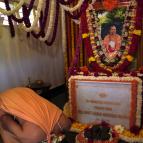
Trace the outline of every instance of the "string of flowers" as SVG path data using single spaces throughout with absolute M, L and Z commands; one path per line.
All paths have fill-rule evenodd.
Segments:
M 49 46 L 51 46 L 55 40 L 57 31 L 58 24 L 59 10 L 59 3 L 56 3 L 56 13 L 55 18 L 54 29 L 53 34 L 51 40 L 51 41 L 46 40 L 45 43 Z
M 15 31 L 14 26 L 12 21 L 12 17 L 10 16 L 8 16 L 8 20 L 10 27 L 9 25 L 11 36 L 12 37 L 16 36 L 15 35 Z M 11 10 L 9 5 L 8 0 L 4 0 L 6 8 L 6 10 L 9 10 L 7 11 Z
M 87 21 L 86 12 L 83 12 L 80 19 L 81 19 L 80 24 L 81 22 L 82 34 L 83 44 L 85 45 L 87 57 L 89 57 L 89 63 L 88 68 L 90 69 L 88 69 L 90 72 L 94 72 L 94 76 L 98 76 L 100 74 L 98 74 L 99 72 L 104 73 L 108 74 L 107 75 L 107 76 L 111 76 L 111 72 L 107 70 L 106 70 L 103 68 L 99 67 L 99 65 L 97 64 L 95 59 L 93 53 L 90 42 L 89 32 L 87 24 Z M 87 72 L 84 72 L 85 75 Z M 95 0 L 94 2 L 96 2 Z
M 75 1 L 76 0 L 69 0 L 67 1 L 63 0 L 59 0 L 59 4 L 60 3 L 63 5 L 69 5 Z
M 97 21 L 94 20 L 97 20 L 96 15 L 96 13 L 92 6 L 91 6 L 87 9 L 87 13 L 88 27 L 90 34 L 90 39 L 94 56 L 95 59 L 98 65 L 106 70 L 110 70 L 110 69 L 114 70 L 118 70 L 116 69 L 120 67 L 119 66 L 125 62 L 125 58 L 126 59 L 130 62 L 133 60 L 132 55 L 131 57 L 128 53 L 131 48 L 128 47 L 131 45 L 131 36 L 134 29 L 135 10 L 136 6 L 136 2 L 133 0 L 132 0 L 130 4 L 129 9 L 127 12 L 127 16 L 125 18 L 125 25 L 123 29 L 125 29 L 123 36 L 123 40 L 122 45 L 116 56 L 116 58 L 112 59 L 112 61 L 109 60 L 106 56 L 106 51 L 103 51 L 100 41 L 98 35 L 99 37 L 99 30 L 98 32 L 99 27 Z M 128 32 L 129 31 L 131 32 Z M 133 42 L 133 39 L 132 40 Z
M 41 11 L 43 7 L 44 3 L 44 1 L 43 0 L 39 0 L 37 8 L 37 11 L 36 16 L 32 24 L 32 26 L 28 21 L 29 21 L 28 18 L 26 20 L 27 15 L 28 17 L 28 13 L 26 9 L 27 9 L 26 5 L 24 8 L 25 8 L 25 13 L 26 17 L 25 16 L 25 21 L 26 21 L 28 22 L 25 22 L 26 25 L 21 24 L 21 26 L 20 24 L 21 29 L 26 30 L 24 31 L 29 32 L 34 31 L 37 26 L 37 24 L 39 20 Z M 17 12 L 17 17 L 20 18 L 19 12 L 18 14 Z
M 143 5 L 143 1 L 141 0 L 136 0 L 137 4 L 136 15 L 135 22 L 135 26 L 134 30 L 132 34 L 132 41 L 130 45 L 130 48 L 128 52 L 129 55 L 134 55 L 138 46 L 138 44 L 141 39 L 141 33 L 137 31 L 141 31 L 142 24 L 141 21 L 143 17 L 142 9 Z M 130 57 L 130 56 L 128 57 L 124 60 L 123 64 L 120 65 L 118 69 L 120 70 L 118 71 L 122 71 L 124 72 L 130 63 L 131 61 L 132 56 Z M 131 6 L 130 8 L 132 8 Z
M 22 8 L 23 14 L 25 18 L 24 19 L 24 24 L 21 25 L 21 30 L 23 27 L 25 23 L 25 26 L 29 28 L 31 25 L 29 17 L 29 14 L 27 10 L 27 6 L 25 5 L 23 5 Z M 27 30 L 27 32 L 28 32 L 28 31 Z
M 82 3 L 81 7 L 79 11 L 77 11 L 76 15 L 73 11 L 73 13 L 71 13 L 68 11 L 65 12 L 73 19 L 79 19 L 81 16 L 82 12 L 83 12 L 87 9 L 88 5 L 88 0 L 84 0 L 83 5 Z
M 49 39 L 50 36 L 53 28 L 54 22 L 55 18 L 54 20 L 55 16 L 56 2 L 56 0 L 52 0 L 50 3 L 50 12 L 49 16 L 50 14 L 48 27 L 46 33 L 47 34 L 43 37 L 39 37 L 40 42 L 41 41 L 45 41 L 44 42 L 48 39 Z
M 9 16 L 13 14 L 19 10 L 25 2 L 25 0 L 20 0 L 20 1 L 17 5 L 16 7 L 11 10 L 7 10 L 0 8 L 0 13 L 5 14 L 3 15 L 8 15 Z
M 24 15 L 24 13 L 22 18 L 18 18 L 14 15 L 13 14 L 11 15 L 12 19 L 16 22 L 21 23 L 26 20 L 23 20 L 28 17 L 29 17 L 31 11 L 33 7 L 35 0 L 31 0 L 29 6 L 26 10 L 27 10 L 27 15 Z
M 49 8 L 49 0 L 46 0 L 45 8 L 44 13 L 43 19 L 41 16 L 39 21 L 40 25 L 40 29 L 39 33 L 35 33 L 34 31 L 31 32 L 32 34 L 35 38 L 39 38 L 40 36 L 43 37 L 45 36 L 45 32 L 44 29 L 45 29 L 48 16 Z M 42 16 L 42 13 L 41 14 Z M 34 13 L 34 15 L 35 15 L 35 14 Z
M 73 7 L 71 8 L 72 7 L 68 7 L 64 5 L 60 4 L 61 7 L 66 11 L 70 12 L 71 13 L 79 9 L 83 3 L 85 1 L 83 0 L 79 0 L 77 4 Z
M 13 19 L 15 21 L 19 23 L 20 28 L 24 30 L 29 33 L 30 31 L 35 38 L 39 38 L 42 41 L 46 41 L 44 42 L 48 45 L 50 45 L 54 42 L 56 35 L 58 20 L 58 14 L 55 15 L 54 13 L 55 11 L 54 7 L 55 7 L 55 1 L 51 1 L 51 7 L 49 24 L 47 30 L 46 35 L 44 31 L 47 19 L 48 11 L 49 11 L 47 7 L 48 7 L 48 5 L 49 1 L 47 0 L 46 3 L 44 15 L 43 17 L 42 9 L 44 2 L 43 0 L 39 0 L 38 3 L 36 16 L 34 19 L 33 23 L 31 24 L 29 17 L 31 11 L 33 7 L 35 0 L 31 0 L 29 6 L 27 7 L 24 0 L 22 0 L 11 10 L 12 9 L 6 10 L 0 9 L 3 12 L 1 13 L 7 14 L 12 16 L 8 19 Z M 77 4 L 72 8 L 64 6 L 70 4 L 74 2 L 74 0 L 70 0 L 66 1 L 62 0 L 59 0 L 57 3 L 61 5 L 62 6 L 64 10 L 66 10 L 70 12 L 73 12 L 81 7 L 80 12 L 76 15 L 72 15 L 73 18 L 79 18 L 82 12 L 82 10 L 86 9 L 87 5 L 87 0 L 79 0 Z M 19 10 L 22 6 L 23 16 L 24 17 L 20 17 L 19 12 Z M 47 41 L 49 38 L 52 32 L 54 26 L 53 35 L 50 41 Z M 9 6 L 9 1 L 7 1 L 6 5 Z M 11 20 L 10 24 L 11 26 L 9 27 L 12 27 L 12 20 Z M 39 21 L 40 28 L 38 26 L 37 28 L 38 22 Z M 56 9 L 58 11 L 59 9 L 60 8 Z M 39 31 L 37 34 L 36 31 Z M 14 15 L 16 12 L 16 16 Z M 58 13 L 57 11 L 56 13 Z M 38 30 L 40 29 L 40 31 Z M 13 31 L 12 29 L 11 31 Z

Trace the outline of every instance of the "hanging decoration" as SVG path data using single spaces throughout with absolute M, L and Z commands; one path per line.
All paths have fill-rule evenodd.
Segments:
M 13 6 L 15 7 L 12 9 L 9 6 L 9 0 L 7 0 L 5 3 L 7 7 L 9 7 L 10 8 L 4 9 L 0 8 L 0 12 L 3 14 L 8 16 L 11 31 L 11 35 L 15 36 L 14 35 L 14 26 L 12 29 L 12 22 L 13 20 L 18 23 L 20 28 L 25 31 L 29 34 L 31 33 L 33 36 L 41 41 L 45 42 L 49 46 L 53 44 L 54 40 L 55 40 L 58 22 L 59 9 L 59 5 L 64 11 L 68 12 L 71 17 L 76 19 L 80 18 L 82 12 L 87 6 L 88 0 L 78 0 L 76 5 L 72 7 L 66 5 L 70 5 L 74 3 L 74 0 L 55 0 L 49 1 L 51 0 L 46 0 L 45 9 L 43 14 L 44 1 L 42 0 L 38 0 L 38 2 L 37 7 L 34 8 L 34 6 L 35 0 L 31 0 L 28 5 L 25 0 L 20 0 L 18 4 Z M 33 9 L 36 9 L 36 10 L 33 22 L 31 23 L 30 19 L 29 18 L 30 14 Z M 23 17 L 20 17 L 19 11 L 22 7 L 23 15 Z M 46 25 L 48 25 L 47 28 L 47 30 L 46 30 Z M 48 22 L 47 19 L 49 19 L 50 20 Z M 45 34 L 45 29 L 46 31 L 46 33 Z M 76 13 L 73 12 L 77 11 L 76 12 Z
M 27 26 L 22 24 L 21 27 L 21 28 L 27 32 L 30 32 L 34 30 L 35 28 L 36 26 L 37 28 L 37 24 L 39 20 L 41 11 L 43 7 L 44 3 L 44 1 L 43 0 L 39 0 L 38 4 L 37 9 L 36 17 L 35 18 L 32 25 L 30 24 L 32 26 L 28 27 Z M 18 18 L 20 18 L 19 12 L 18 14 L 17 12 L 18 16 L 17 14 Z
M 10 27 L 9 25 L 11 36 L 12 37 L 16 36 L 15 35 L 15 32 L 13 23 L 12 18 L 11 16 L 8 16 L 8 20 Z M 11 9 L 8 3 L 8 0 L 4 0 L 5 4 L 6 10 L 10 11 Z
M 66 11 L 70 12 L 71 13 L 79 9 L 82 5 L 84 1 L 85 0 L 79 0 L 77 4 L 78 5 L 76 5 L 73 7 L 72 8 L 61 4 L 61 7 Z
M 9 16 L 13 14 L 19 10 L 25 2 L 25 0 L 20 0 L 20 1 L 15 8 L 11 10 L 7 10 L 0 8 L 0 13 L 5 14 L 3 15 L 8 15 Z

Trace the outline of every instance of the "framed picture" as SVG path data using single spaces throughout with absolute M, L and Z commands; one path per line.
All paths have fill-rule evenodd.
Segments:
M 101 2 L 95 2 L 95 4 L 90 4 L 86 11 L 87 23 L 89 32 L 90 42 L 93 53 L 95 60 L 93 60 L 97 63 L 95 65 L 98 69 L 97 65 L 105 70 L 120 71 L 127 67 L 128 64 L 133 61 L 132 51 L 136 49 L 137 47 L 137 38 L 135 41 L 135 37 L 134 33 L 136 30 L 136 22 L 137 24 L 136 18 L 138 15 L 137 6 L 137 1 L 135 0 L 132 0 L 128 1 L 120 1 L 118 7 L 115 8 L 110 11 L 105 9 L 103 7 Z

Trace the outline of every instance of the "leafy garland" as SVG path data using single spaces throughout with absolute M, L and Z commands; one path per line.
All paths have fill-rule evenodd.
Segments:
M 95 59 L 94 59 L 98 64 L 101 67 L 105 69 L 109 69 L 114 70 L 118 68 L 124 61 L 126 58 L 130 63 L 133 59 L 132 55 L 129 55 L 130 46 L 133 40 L 132 35 L 135 29 L 135 22 L 136 10 L 137 4 L 135 0 L 131 0 L 130 3 L 129 7 L 128 7 L 126 12 L 125 19 L 123 27 L 122 38 L 122 43 L 120 48 L 121 49 L 117 51 L 116 56 L 116 57 L 111 60 L 106 57 L 107 53 L 104 49 L 101 42 L 100 43 L 99 30 L 99 25 L 97 19 L 97 13 L 93 7 L 92 6 L 92 5 L 89 6 L 86 12 L 88 27 L 90 38 L 90 42 L 92 47 L 93 53 Z

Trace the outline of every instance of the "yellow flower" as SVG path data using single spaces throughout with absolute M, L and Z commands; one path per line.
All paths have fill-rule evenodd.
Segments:
M 82 38 L 84 39 L 90 36 L 89 35 L 88 33 L 84 33 L 83 35 L 82 33 Z
M 133 34 L 140 36 L 141 36 L 141 30 L 136 30 L 136 28 L 133 32 Z
M 91 57 L 88 59 L 89 63 L 96 61 L 95 57 Z
M 122 125 L 115 125 L 114 129 L 116 130 L 114 131 L 118 131 L 116 132 L 121 134 L 122 132 L 123 134 L 124 128 Z
M 95 37 L 99 35 L 97 34 L 96 32 L 94 35 Z
M 133 43 L 130 41 L 127 43 L 130 45 Z
M 112 72 L 112 69 L 108 68 L 106 69 L 111 72 Z
M 126 58 L 129 62 L 133 61 L 133 57 L 131 55 L 127 55 Z
M 96 55 L 98 53 L 96 51 L 92 51 L 94 52 L 92 53 Z

